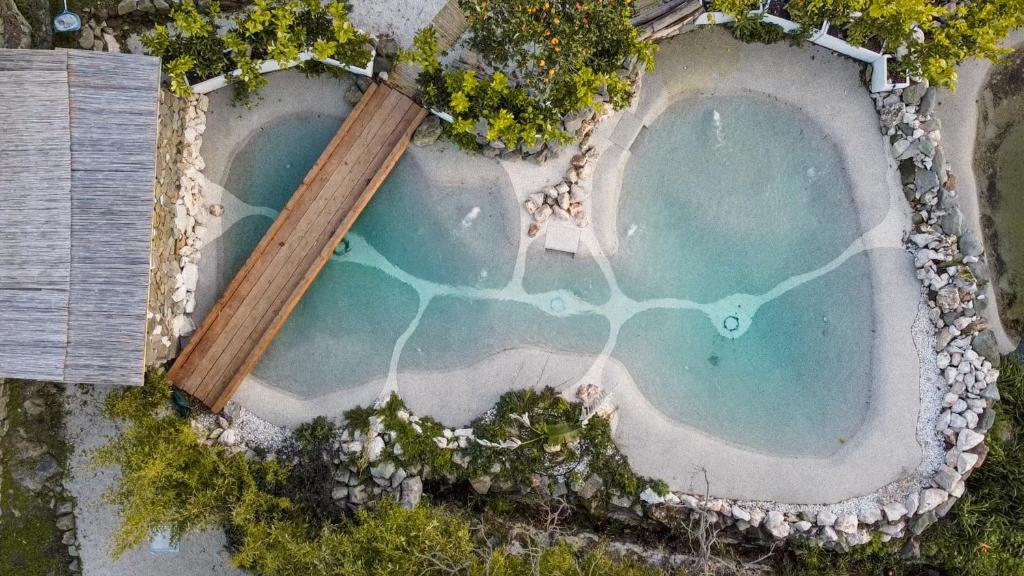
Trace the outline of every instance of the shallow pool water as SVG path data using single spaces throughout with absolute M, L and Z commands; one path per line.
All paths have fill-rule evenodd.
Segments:
M 800 113 L 754 96 L 730 99 L 685 101 L 671 106 L 636 140 L 627 165 L 618 216 L 618 252 L 609 258 L 584 252 L 575 258 L 544 251 L 539 241 L 526 248 L 517 272 L 520 212 L 506 173 L 496 162 L 466 155 L 472 177 L 430 169 L 431 150 L 416 150 L 403 157 L 255 368 L 255 377 L 307 399 L 405 373 L 463 368 L 510 349 L 533 348 L 593 358 L 608 354 L 627 369 L 641 391 L 667 417 L 759 451 L 808 456 L 828 455 L 856 434 L 870 398 L 871 289 L 867 254 L 837 259 L 859 235 L 840 156 L 825 136 Z M 298 116 L 272 126 L 240 151 L 226 188 L 249 204 L 280 209 L 338 125 L 332 120 Z M 265 222 L 252 217 L 240 221 L 221 237 L 225 267 L 240 266 Z

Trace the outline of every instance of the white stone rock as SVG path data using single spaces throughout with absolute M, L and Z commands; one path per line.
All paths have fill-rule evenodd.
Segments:
M 737 505 L 733 505 L 731 509 L 731 513 L 734 518 L 738 520 L 745 521 L 749 522 L 751 519 L 751 515 L 748 511 L 741 507 Z
M 786 522 L 783 514 L 775 509 L 767 513 L 764 522 L 764 527 L 775 537 L 779 539 L 783 539 L 789 536 L 791 530 L 790 525 Z
M 816 523 L 820 526 L 832 526 L 836 523 L 837 516 L 836 514 L 826 509 L 818 511 L 816 518 Z
M 871 504 L 865 504 L 858 513 L 858 519 L 861 525 L 871 525 L 880 522 L 882 519 L 882 514 L 881 510 L 877 505 Z
M 902 503 L 896 502 L 885 504 L 882 509 L 888 522 L 896 522 L 907 515 L 907 507 Z
M 653 490 L 649 487 L 647 487 L 639 494 L 639 498 L 643 501 L 651 505 L 663 503 L 664 499 Z
M 969 452 L 959 452 L 956 461 L 956 470 L 962 475 L 972 470 L 979 460 L 979 455 Z
M 366 455 L 369 462 L 376 462 L 380 457 L 385 447 L 385 441 L 379 436 L 374 436 L 368 443 L 366 449 Z
M 843 513 L 838 515 L 834 525 L 834 528 L 839 532 L 850 534 L 856 532 L 858 524 L 858 520 L 856 515 L 852 513 Z
M 949 495 L 945 490 L 934 488 L 929 488 L 921 491 L 919 496 L 920 504 L 917 510 L 917 514 L 923 514 L 932 510 L 947 500 Z
M 232 446 L 238 443 L 238 438 L 237 433 L 233 428 L 229 428 L 224 430 L 217 439 L 219 443 L 228 446 Z
M 956 443 L 957 448 L 962 452 L 972 449 L 984 441 L 984 436 L 970 429 L 964 429 L 959 432 Z

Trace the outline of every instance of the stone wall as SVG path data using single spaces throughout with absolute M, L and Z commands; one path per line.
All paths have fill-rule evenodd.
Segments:
M 188 100 L 179 98 L 166 91 L 162 91 L 154 194 L 153 237 L 151 248 L 151 270 L 146 365 L 153 366 L 165 363 L 177 354 L 178 337 L 191 333 L 193 327 L 187 315 L 193 312 L 198 271 L 197 264 L 202 244 L 202 199 L 198 184 L 203 163 L 199 153 L 206 122 L 205 115 L 209 100 L 204 96 L 195 96 Z
M 31 48 L 31 27 L 13 0 L 0 0 L 0 48 Z

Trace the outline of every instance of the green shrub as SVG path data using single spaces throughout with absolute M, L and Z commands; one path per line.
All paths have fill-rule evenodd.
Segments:
M 1010 31 L 1024 26 L 1024 0 L 975 0 L 957 3 L 955 9 L 947 10 L 945 3 L 928 0 L 792 0 L 785 5 L 790 17 L 807 29 L 818 29 L 826 19 L 830 24 L 830 30 L 842 32 L 852 45 L 863 45 L 873 40 L 878 41 L 886 52 L 895 53 L 902 45 L 907 53 L 895 65 L 905 69 L 913 77 L 925 78 L 933 84 L 955 89 L 957 78 L 955 66 L 970 58 L 995 59 L 1006 52 L 998 44 Z M 735 16 L 747 13 L 755 4 L 746 0 L 716 0 L 714 8 Z M 743 38 L 761 41 L 761 33 L 752 26 L 738 26 L 733 29 Z M 921 42 L 914 39 L 915 29 L 925 38 Z M 774 39 L 777 34 L 771 31 L 765 38 Z
M 611 101 L 619 108 L 627 102 L 629 86 L 617 76 L 621 63 L 630 58 L 637 58 L 649 66 L 653 65 L 654 44 L 639 39 L 639 31 L 629 22 L 634 13 L 631 0 L 458 0 L 469 21 L 469 46 L 496 69 L 513 69 L 522 77 L 522 84 L 563 114 L 591 105 L 600 88 L 605 85 Z
M 561 144 L 572 140 L 562 129 L 562 116 L 607 102 L 616 110 L 628 105 L 631 80 L 621 75 L 620 67 L 631 58 L 650 68 L 653 64 L 654 44 L 639 39 L 639 32 L 630 22 L 633 10 L 630 0 L 460 0 L 459 4 L 469 20 L 469 47 L 481 56 L 490 71 L 446 70 L 441 66 L 436 33 L 431 27 L 418 32 L 412 49 L 403 53 L 403 58 L 424 68 L 418 79 L 426 104 L 454 116 L 448 131 L 457 143 L 473 150 L 481 142 L 501 142 L 505 147 L 532 146 L 545 142 Z
M 129 423 L 120 435 L 97 452 L 97 465 L 120 467 L 120 481 L 107 493 L 107 500 L 120 507 L 122 522 L 114 537 L 114 554 L 119 555 L 145 541 L 154 530 L 169 529 L 174 541 L 189 532 L 222 526 L 227 523 L 238 503 L 259 490 L 259 483 L 273 485 L 280 482 L 282 471 L 273 462 L 263 463 L 250 461 L 242 454 L 228 454 L 223 447 L 202 445 L 189 422 L 159 408 L 166 406 L 170 391 L 165 376 L 153 373 L 142 388 L 114 391 L 107 400 L 106 411 L 110 417 L 128 419 Z
M 772 44 L 783 40 L 787 35 L 783 28 L 777 25 L 765 21 L 759 17 L 744 14 L 736 17 L 736 21 L 729 26 L 736 38 L 746 43 L 755 43 Z
M 298 62 L 300 53 L 309 50 L 319 59 L 332 58 L 346 65 L 364 66 L 371 56 L 367 36 L 355 29 L 349 21 L 346 4 L 340 0 L 332 0 L 323 5 L 319 0 L 258 0 L 246 11 L 232 18 L 235 27 L 222 35 L 217 34 L 214 19 L 221 16 L 219 5 L 213 1 L 200 9 L 192 0 L 185 0 L 171 12 L 175 32 L 163 25 L 157 25 L 150 33 L 142 35 L 142 42 L 148 53 L 163 58 L 165 71 L 170 78 L 172 92 L 184 97 L 192 93 L 186 78 L 191 75 L 191 81 L 204 80 L 238 68 L 239 76 L 229 76 L 228 81 L 235 91 L 236 101 L 247 102 L 267 81 L 258 70 L 264 61 L 274 59 L 284 66 Z

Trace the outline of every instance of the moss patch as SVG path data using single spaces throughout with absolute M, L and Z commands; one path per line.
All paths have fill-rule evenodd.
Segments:
M 60 470 L 47 484 L 59 488 L 60 477 L 66 467 L 70 450 L 63 437 L 64 413 L 59 387 L 50 385 L 19 382 L 9 383 L 8 415 L 9 431 L 0 441 L 3 449 L 3 469 L 0 526 L 0 574 L 16 574 L 20 576 L 48 576 L 69 574 L 70 557 L 61 541 L 62 536 L 56 525 L 56 505 L 61 498 L 47 487 L 35 494 L 14 479 L 28 466 L 33 466 L 48 454 L 58 461 Z M 39 401 L 42 409 L 38 414 L 30 414 L 22 405 L 31 398 Z

